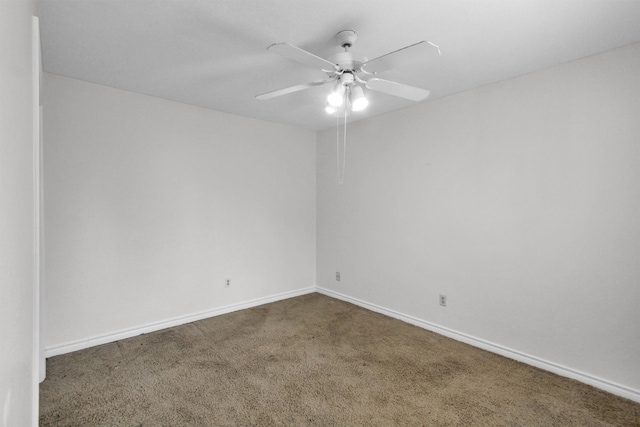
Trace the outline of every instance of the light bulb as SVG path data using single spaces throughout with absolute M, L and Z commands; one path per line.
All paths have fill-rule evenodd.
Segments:
M 337 111 L 335 107 L 333 107 L 330 105 L 329 105 L 325 107 L 325 112 L 326 110 L 327 114 L 333 114 Z
M 330 105 L 334 107 L 338 107 L 342 105 L 344 101 L 344 97 L 345 87 L 341 84 L 339 82 L 334 91 L 330 93 L 327 99 Z
M 352 103 L 352 110 L 355 111 L 360 111 L 365 109 L 368 105 L 368 100 L 364 97 L 356 99 Z
M 368 101 L 363 92 L 362 88 L 359 86 L 354 86 L 351 90 L 351 109 L 354 111 L 360 111 L 364 109 L 368 106 Z

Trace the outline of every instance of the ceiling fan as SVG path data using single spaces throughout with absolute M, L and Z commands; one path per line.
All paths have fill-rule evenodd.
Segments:
M 427 60 L 440 54 L 439 47 L 425 40 L 405 47 L 370 60 L 363 55 L 349 50 L 357 39 L 357 34 L 352 30 L 344 30 L 336 34 L 336 38 L 344 51 L 325 59 L 287 43 L 276 43 L 269 46 L 266 50 L 311 67 L 319 68 L 327 74 L 328 78 L 256 95 L 258 100 L 265 100 L 322 85 L 333 84 L 334 88 L 328 97 L 328 103 L 326 110 L 329 114 L 348 115 L 349 111 L 358 111 L 367 107 L 368 101 L 364 95 L 363 87 L 367 89 L 384 93 L 417 102 L 426 99 L 429 94 L 428 90 L 411 86 L 396 82 L 375 77 L 379 73 L 398 67 L 408 65 Z

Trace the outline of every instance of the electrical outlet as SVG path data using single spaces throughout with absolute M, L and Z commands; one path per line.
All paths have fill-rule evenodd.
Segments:
M 446 307 L 447 303 L 447 299 L 446 295 L 439 294 L 439 305 L 445 307 Z
M 229 287 L 231 286 L 230 281 L 230 279 L 226 279 L 225 283 L 225 287 Z
M 341 279 L 341 277 L 340 272 L 336 272 L 336 281 L 340 281 Z

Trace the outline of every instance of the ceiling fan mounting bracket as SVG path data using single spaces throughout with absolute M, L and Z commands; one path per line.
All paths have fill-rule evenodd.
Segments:
M 343 30 L 336 34 L 336 38 L 339 42 L 340 46 L 346 49 L 350 47 L 356 42 L 357 36 L 356 32 L 352 30 Z

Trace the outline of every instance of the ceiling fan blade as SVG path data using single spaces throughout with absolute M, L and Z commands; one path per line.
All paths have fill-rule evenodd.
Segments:
M 366 83 L 366 88 L 414 101 L 421 101 L 425 99 L 429 96 L 430 91 L 423 89 L 395 82 L 377 78 L 371 78 Z
M 336 70 L 336 65 L 331 62 L 295 46 L 285 43 L 276 43 L 268 47 L 267 50 L 311 67 L 318 68 L 328 72 Z
M 261 100 L 265 100 L 299 91 L 313 87 L 323 85 L 335 81 L 335 79 L 325 79 L 294 86 L 282 89 L 272 91 L 260 94 L 255 96 L 256 99 Z
M 422 41 L 417 43 L 389 53 L 368 61 L 364 65 L 364 71 L 371 73 L 376 73 L 389 70 L 394 68 L 421 62 L 440 55 L 439 48 L 427 41 Z

